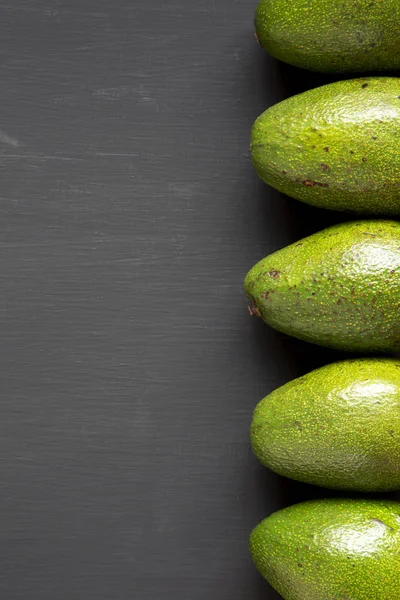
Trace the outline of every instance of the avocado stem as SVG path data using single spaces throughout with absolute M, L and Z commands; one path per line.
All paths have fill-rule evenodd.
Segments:
M 253 305 L 249 305 L 248 308 L 250 316 L 254 316 L 261 317 L 261 313 L 259 309 L 256 305 L 252 304 Z
M 262 45 L 260 41 L 259 35 L 258 34 L 256 30 L 254 33 L 254 35 L 256 40 L 259 46 L 262 47 Z

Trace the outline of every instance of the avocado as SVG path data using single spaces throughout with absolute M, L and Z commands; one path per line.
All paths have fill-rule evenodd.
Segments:
M 325 366 L 284 385 L 271 393 L 259 403 L 255 410 L 251 426 L 251 443 L 254 452 L 261 462 L 272 470 L 289 478 L 324 487 L 370 492 L 400 490 L 400 360 L 385 358 L 366 359 L 348 360 Z
M 254 529 L 250 537 L 250 552 L 258 570 L 285 600 L 395 600 L 399 599 L 400 573 L 400 503 L 391 501 L 335 499 L 300 503 L 272 514 Z
M 399 52 L 400 34 L 397 24 L 400 18 L 400 6 L 395 0 L 382 0 L 375 2 L 368 0 L 322 0 L 261 0 L 256 11 L 255 20 L 256 34 L 260 44 L 274 57 L 290 64 L 314 71 L 327 72 L 350 72 L 377 71 L 400 68 L 400 56 Z
M 349 351 L 393 353 L 400 350 L 400 223 L 386 220 L 366 220 L 339 224 L 314 234 L 263 259 L 250 270 L 245 279 L 244 287 L 250 301 L 250 314 L 262 317 L 265 322 L 280 331 L 298 338 L 324 346 Z
M 360 213 L 393 215 L 400 214 L 400 78 L 372 77 L 338 82 L 326 85 L 289 98 L 269 108 L 255 122 L 252 129 L 250 149 L 253 163 L 258 174 L 263 180 L 281 192 L 309 204 L 322 208 Z

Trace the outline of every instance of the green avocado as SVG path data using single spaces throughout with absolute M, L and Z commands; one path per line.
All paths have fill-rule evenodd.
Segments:
M 281 0 L 261 0 L 256 11 L 255 22 L 257 37 L 261 45 L 274 57 L 290 64 L 310 70 L 324 72 L 349 72 L 376 71 L 400 68 L 400 56 L 399 52 L 400 36 L 398 24 L 400 17 L 400 4 L 393 0 L 382 0 L 375 2 L 367 0 Z
M 255 410 L 251 426 L 251 443 L 254 452 L 261 462 L 272 470 L 289 478 L 324 487 L 368 492 L 400 490 L 400 360 L 385 358 L 375 358 L 343 361 L 320 368 L 281 387 L 270 394 L 259 403 Z
M 376 220 L 366 220 L 339 224 L 319 232 L 276 252 L 262 260 L 252 268 L 245 278 L 244 287 L 251 304 L 249 308 L 251 315 L 259 316 L 271 326 L 280 331 L 298 338 L 324 346 L 350 351 L 390 353 L 400 351 L 400 223 L 394 221 Z
M 331 499 L 306 502 L 276 512 L 260 523 L 252 532 L 250 538 L 250 551 L 256 566 L 260 572 L 285 600 L 398 600 L 400 591 L 400 503 L 389 501 Z
M 327 209 L 374 214 L 400 214 L 400 78 L 373 77 L 338 82 L 326 85 L 289 98 L 271 107 L 256 120 L 252 128 L 250 149 L 254 166 L 260 178 L 281 192 L 309 204 Z

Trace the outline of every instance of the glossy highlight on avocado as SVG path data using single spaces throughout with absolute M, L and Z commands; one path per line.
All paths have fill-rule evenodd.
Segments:
M 283 476 L 323 487 L 369 492 L 400 490 L 400 360 L 385 358 L 365 358 L 338 362 L 325 366 L 280 387 L 263 399 L 256 407 L 251 426 L 251 442 L 254 453 L 264 465 Z
M 317 233 L 278 251 L 262 260 L 252 268 L 245 278 L 244 288 L 250 302 L 250 314 L 262 317 L 265 322 L 277 330 L 312 343 L 348 351 L 393 353 L 400 351 L 400 222 L 385 220 L 366 220 L 339 224 Z
M 368 0 L 297 0 L 261 0 L 257 8 L 255 18 L 256 31 L 260 44 L 275 58 L 296 66 L 315 71 L 326 72 L 351 72 L 376 71 L 400 68 L 400 31 L 398 24 L 400 17 L 400 4 L 392 0 L 381 0 L 377 2 Z
M 329 499 L 298 504 L 272 514 L 254 529 L 250 537 L 250 551 L 255 564 L 261 574 L 285 600 L 395 600 L 399 598 L 400 580 L 400 503 L 391 501 Z
M 281 192 L 309 204 L 327 209 L 369 214 L 400 215 L 400 78 L 373 77 L 337 82 L 313 89 L 285 100 L 271 107 L 256 120 L 252 128 L 250 149 L 253 163 L 258 174 L 264 181 Z

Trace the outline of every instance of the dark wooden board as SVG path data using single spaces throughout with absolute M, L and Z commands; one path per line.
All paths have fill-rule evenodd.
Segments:
M 283 480 L 259 466 L 249 449 L 248 428 L 254 405 L 275 387 L 338 356 L 281 336 L 248 315 L 241 284 L 248 269 L 263 256 L 342 217 L 305 207 L 276 193 L 258 181 L 248 158 L 249 127 L 262 110 L 287 96 L 329 80 L 280 65 L 264 53 L 254 42 L 252 21 L 256 2 L 221 0 L 148 0 L 9 0 L 0 3 L 0 175 L 0 380 L 0 520 L 0 598 L 31 600 L 177 600 L 262 600 L 278 598 L 256 572 L 246 549 L 251 527 L 272 511 L 302 499 L 323 496 L 325 492 Z

